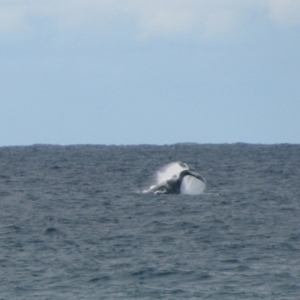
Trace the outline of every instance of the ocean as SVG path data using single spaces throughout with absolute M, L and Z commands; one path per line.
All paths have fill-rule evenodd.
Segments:
M 43 145 L 0 147 L 0 299 L 231 299 L 300 299 L 300 145 L 283 144 L 265 145 L 243 144 L 191 144 L 187 143 L 161 146 L 151 145 L 123 146 L 85 145 L 58 146 L 54 145 Z M 207 181 L 205 193 L 198 195 L 157 195 L 140 193 L 152 184 L 155 171 L 162 166 L 175 161 L 186 162 L 192 171 L 199 172 Z

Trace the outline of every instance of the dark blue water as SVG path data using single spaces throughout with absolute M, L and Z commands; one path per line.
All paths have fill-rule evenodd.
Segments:
M 167 146 L 55 146 L 37 145 L 26 147 L 0 147 L 0 299 L 300 299 L 300 145 L 249 145 L 245 144 L 219 145 L 180 144 Z M 206 194 L 194 196 L 180 195 L 154 195 L 137 193 L 151 184 L 151 177 L 156 169 L 172 161 L 183 161 L 207 179 Z

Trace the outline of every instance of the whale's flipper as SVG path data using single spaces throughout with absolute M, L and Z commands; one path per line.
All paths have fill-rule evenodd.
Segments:
M 203 180 L 201 180 L 197 177 L 196 177 L 188 175 L 184 176 L 181 182 L 180 191 L 181 194 L 188 194 L 193 195 L 200 194 L 204 191 L 205 187 L 205 181 Z

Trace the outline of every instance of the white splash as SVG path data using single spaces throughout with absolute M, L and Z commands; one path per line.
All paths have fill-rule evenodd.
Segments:
M 189 169 L 188 165 L 184 163 L 178 162 L 173 162 L 161 168 L 157 171 L 156 178 L 157 184 L 160 184 L 172 178 L 175 178 L 179 176 L 180 172 L 184 170 Z
M 142 191 L 142 193 L 155 193 L 153 194 L 178 193 L 188 195 L 197 195 L 203 193 L 206 186 L 206 182 L 204 178 L 199 174 L 190 171 L 188 165 L 184 163 L 180 162 L 173 162 L 159 169 L 156 173 L 156 181 L 155 185 L 150 186 L 150 188 L 146 190 Z M 176 185 L 178 182 L 180 185 L 180 191 L 177 190 Z M 181 172 L 187 170 L 188 170 L 187 174 L 181 174 Z

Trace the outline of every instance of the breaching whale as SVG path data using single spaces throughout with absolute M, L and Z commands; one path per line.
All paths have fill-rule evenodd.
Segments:
M 168 165 L 161 170 L 157 174 L 157 179 L 158 183 L 152 186 L 147 190 L 143 193 L 166 194 L 188 194 L 192 195 L 200 194 L 204 191 L 206 184 L 205 179 L 200 175 L 194 172 L 191 172 L 188 167 L 186 163 L 176 162 Z

